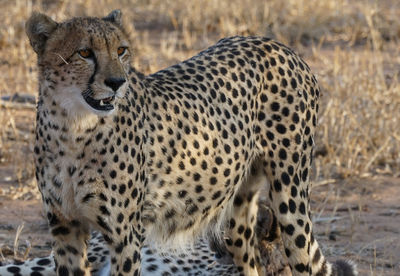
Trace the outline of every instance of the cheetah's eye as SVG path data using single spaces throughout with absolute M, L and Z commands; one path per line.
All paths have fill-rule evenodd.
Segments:
M 83 50 L 79 50 L 78 52 L 81 57 L 86 58 L 90 58 L 94 55 L 92 50 L 90 49 L 81 49 Z
M 117 50 L 117 52 L 118 56 L 122 56 L 126 51 L 127 47 L 119 47 Z

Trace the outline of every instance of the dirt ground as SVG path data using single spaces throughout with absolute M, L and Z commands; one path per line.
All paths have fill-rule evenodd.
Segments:
M 313 214 L 316 236 L 328 256 L 352 259 L 358 264 L 360 275 L 399 275 L 400 261 L 400 179 L 391 177 L 372 177 L 342 181 L 327 185 L 322 185 L 313 189 Z

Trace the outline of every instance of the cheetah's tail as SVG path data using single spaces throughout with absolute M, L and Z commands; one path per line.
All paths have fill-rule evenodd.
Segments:
M 357 266 L 354 261 L 348 260 L 336 260 L 338 261 L 332 263 L 332 276 L 356 276 L 358 275 Z

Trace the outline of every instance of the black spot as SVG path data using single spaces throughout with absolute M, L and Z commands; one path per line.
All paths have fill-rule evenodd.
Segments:
M 295 164 L 296 163 L 299 161 L 299 154 L 295 152 L 295 154 L 294 152 L 292 156 L 292 160 Z
M 227 177 L 230 175 L 230 169 L 228 168 L 229 169 L 225 169 L 224 172 L 224 176 Z
M 96 140 L 97 141 L 98 141 L 102 138 L 103 134 L 102 132 L 101 132 L 97 134 L 95 138 Z
M 200 180 L 201 176 L 199 173 L 195 173 L 194 175 L 193 173 L 193 180 L 196 181 L 196 182 Z
M 110 172 L 110 177 L 114 179 L 115 178 L 116 178 L 117 173 L 115 172 L 117 171 L 113 170 Z
M 125 184 L 121 184 L 119 188 L 119 194 L 122 195 L 125 193 L 126 189 L 126 185 Z
M 71 232 L 70 231 L 68 228 L 61 226 L 56 228 L 55 228 L 51 231 L 54 236 L 61 235 L 67 235 Z
M 250 263 L 250 265 L 253 269 L 255 266 L 255 262 L 254 258 L 251 258 Z
M 272 112 L 273 111 L 279 111 L 280 107 L 280 104 L 277 102 L 273 102 L 271 105 Z
M 299 210 L 301 214 L 305 215 L 306 211 L 305 209 L 305 205 L 304 202 L 301 202 L 299 206 Z
M 277 85 L 273 84 L 271 87 L 271 92 L 275 94 L 278 92 L 278 88 Z
M 289 224 L 289 225 L 285 227 L 285 231 L 288 235 L 292 236 L 295 230 L 294 226 L 291 224 Z
M 286 132 L 286 127 L 282 124 L 277 124 L 276 129 L 280 134 L 285 134 Z
M 51 260 L 46 258 L 42 259 L 37 262 L 38 265 L 45 266 L 51 264 Z
M 155 264 L 152 264 L 146 268 L 147 271 L 152 272 L 156 271 L 158 268 L 159 267 Z
M 279 153 L 279 157 L 283 160 L 286 160 L 287 159 L 287 155 L 285 150 L 284 149 L 280 149 Z
M 211 185 L 215 185 L 217 183 L 217 179 L 215 177 L 211 177 L 210 179 L 210 183 Z
M 305 244 L 306 240 L 304 235 L 302 234 L 300 234 L 296 237 L 295 242 L 296 246 L 300 248 L 304 248 L 305 246 Z
M 267 134 L 267 138 L 271 141 L 273 141 L 275 137 L 273 133 L 269 131 L 267 131 L 266 136 Z
M 290 82 L 293 89 L 296 89 L 297 85 L 297 83 L 295 79 L 293 78 L 292 77 Z
M 268 101 L 268 99 L 266 95 L 265 94 L 261 94 L 260 99 L 262 100 L 260 101 L 264 103 Z
M 308 170 L 306 167 L 303 171 L 302 176 L 302 181 L 304 181 L 304 183 L 307 179 L 308 174 Z
M 169 219 L 175 216 L 176 212 L 174 209 L 169 209 L 171 210 L 167 210 L 165 214 L 165 218 L 168 219 Z
M 248 261 L 248 253 L 247 252 L 243 255 L 243 259 L 242 259 L 244 263 L 247 263 Z
M 84 276 L 85 274 L 86 273 L 82 270 L 78 268 L 76 268 L 75 270 L 74 268 L 73 275 L 74 276 Z
M 292 186 L 291 189 L 291 195 L 294 199 L 297 195 L 297 188 L 294 186 Z
M 117 218 L 118 223 L 122 223 L 124 218 L 124 215 L 121 213 L 120 212 Z
M 290 179 L 289 175 L 285 172 L 284 171 L 281 175 L 281 179 L 283 183 L 283 184 L 288 185 L 290 184 Z
M 305 265 L 303 264 L 296 264 L 295 267 L 296 270 L 301 273 L 305 271 L 306 269 Z
M 249 240 L 251 236 L 252 232 L 250 228 L 246 228 L 244 235 L 247 240 Z
M 132 262 L 130 258 L 127 258 L 124 263 L 123 266 L 123 271 L 126 272 L 130 272 L 132 266 Z
M 241 246 L 242 248 L 243 242 L 241 238 L 238 238 L 235 242 L 234 244 L 235 246 L 240 248 Z
M 274 183 L 274 188 L 276 192 L 278 192 L 282 191 L 282 186 L 279 180 L 275 180 Z
M 279 210 L 281 214 L 286 214 L 288 211 L 288 207 L 286 203 L 282 202 L 279 207 Z
M 243 202 L 243 200 L 240 196 L 236 196 L 234 200 L 234 205 L 237 206 L 241 206 Z
M 309 234 L 310 232 L 310 226 L 308 222 L 305 226 L 305 230 L 306 234 Z
M 58 275 L 61 276 L 68 276 L 69 274 L 67 267 L 63 266 L 59 266 L 58 271 Z
M 18 273 L 20 272 L 20 268 L 16 266 L 10 266 L 12 267 L 8 267 L 7 270 L 8 272 L 13 273 Z
M 215 200 L 221 196 L 221 191 L 219 191 L 215 192 L 212 196 L 212 200 Z
M 178 192 L 178 197 L 180 198 L 184 198 L 186 196 L 187 192 L 188 191 L 182 190 Z
M 291 198 L 289 201 L 289 208 L 290 212 L 294 214 L 296 211 L 296 204 Z M 294 187 L 293 187 L 291 188 L 296 188 Z M 293 189 L 292 190 L 293 192 Z
M 312 260 L 313 265 L 314 264 L 318 263 L 321 257 L 321 253 L 319 248 L 317 248 L 314 254 L 314 256 Z
M 200 209 L 197 207 L 198 206 L 193 204 L 191 205 L 190 206 L 187 211 L 188 214 L 191 215 L 198 211 Z

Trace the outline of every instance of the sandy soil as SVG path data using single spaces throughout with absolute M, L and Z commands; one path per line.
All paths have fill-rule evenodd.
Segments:
M 400 178 L 386 177 L 382 176 L 342 181 L 333 184 L 315 187 L 313 191 L 315 229 L 317 238 L 328 256 L 340 256 L 354 260 L 358 265 L 361 275 L 399 275 L 400 261 Z

